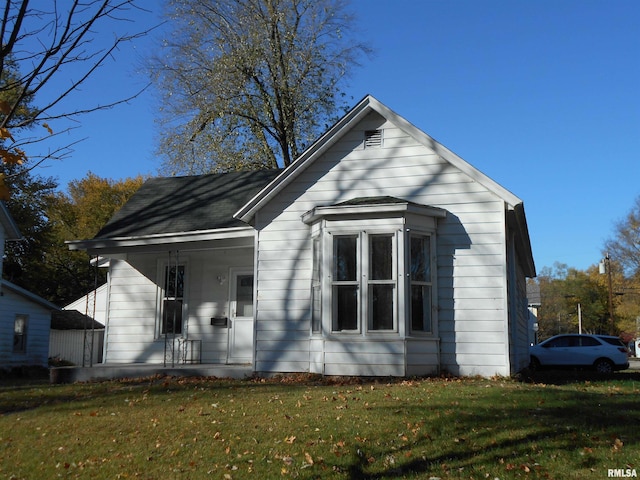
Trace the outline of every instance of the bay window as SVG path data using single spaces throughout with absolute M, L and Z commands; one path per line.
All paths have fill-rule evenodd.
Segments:
M 438 219 L 446 216 L 445 210 L 388 197 L 356 199 L 336 205 L 317 207 L 303 215 L 303 221 L 312 227 L 311 333 L 316 334 L 339 334 L 369 336 L 431 336 L 437 334 L 436 307 L 435 235 Z

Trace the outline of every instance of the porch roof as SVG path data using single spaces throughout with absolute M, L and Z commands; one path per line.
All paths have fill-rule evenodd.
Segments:
M 67 242 L 82 248 L 92 247 L 99 248 L 115 241 L 153 238 L 156 240 L 164 238 L 168 240 L 173 236 L 179 237 L 188 232 L 218 232 L 223 229 L 242 230 L 248 225 L 233 217 L 234 213 L 245 204 L 280 173 L 280 170 L 263 170 L 247 172 L 236 172 L 193 176 L 153 178 L 147 181 L 109 221 L 92 240 Z

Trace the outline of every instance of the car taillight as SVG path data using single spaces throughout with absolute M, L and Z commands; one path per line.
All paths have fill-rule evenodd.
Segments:
M 618 347 L 618 350 L 623 353 L 628 354 L 629 354 L 629 352 L 627 348 L 623 347 Z

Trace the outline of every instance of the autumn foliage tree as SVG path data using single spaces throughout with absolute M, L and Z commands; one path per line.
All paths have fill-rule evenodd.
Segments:
M 635 200 L 630 210 L 624 218 L 616 223 L 614 229 L 614 235 L 605 243 L 605 250 L 624 267 L 625 273 L 629 276 L 633 276 L 640 277 L 640 195 Z
M 538 312 L 539 338 L 543 339 L 561 333 L 579 333 L 579 324 L 578 303 L 580 306 L 583 333 L 610 333 L 610 326 L 608 320 L 608 307 L 606 286 L 602 280 L 597 277 L 597 266 L 592 266 L 588 271 L 582 271 L 557 262 L 553 268 L 543 268 L 535 281 L 539 284 L 542 302 Z
M 59 305 L 63 305 L 94 289 L 97 273 L 99 285 L 105 281 L 104 274 L 91 266 L 87 252 L 69 251 L 64 242 L 71 239 L 92 238 L 109 219 L 138 189 L 144 180 L 141 176 L 120 181 L 108 180 L 89 173 L 85 178 L 70 182 L 67 193 L 56 191 L 50 181 L 34 180 L 33 193 L 29 199 L 19 195 L 8 202 L 12 216 L 24 208 L 26 204 L 39 206 L 28 214 L 15 217 L 19 227 L 27 237 L 27 242 L 15 242 L 5 264 L 6 276 L 11 275 L 10 280 Z M 21 175 L 14 178 L 22 182 L 31 175 Z M 37 218 L 36 224 L 38 228 L 26 227 Z M 25 188 L 15 189 L 22 193 Z
M 323 131 L 335 120 L 344 104 L 341 87 L 360 57 L 370 50 L 354 36 L 354 21 L 343 0 L 169 0 L 167 13 L 172 29 L 161 50 L 162 55 L 153 62 L 152 71 L 162 94 L 160 153 L 166 157 L 165 165 L 171 174 L 193 174 L 220 171 L 287 166 Z

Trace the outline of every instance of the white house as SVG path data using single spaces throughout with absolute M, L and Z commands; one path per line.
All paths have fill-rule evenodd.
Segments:
M 367 96 L 284 170 L 150 179 L 93 239 L 68 242 L 71 249 L 82 249 L 110 259 L 104 358 L 106 364 L 185 362 L 216 364 L 248 364 L 255 373 L 308 372 L 335 375 L 409 376 L 446 372 L 458 375 L 509 375 L 527 366 L 529 341 L 526 278 L 536 276 L 523 201 L 371 96 Z

